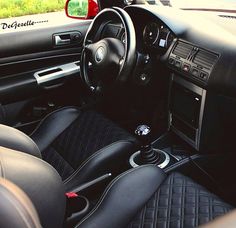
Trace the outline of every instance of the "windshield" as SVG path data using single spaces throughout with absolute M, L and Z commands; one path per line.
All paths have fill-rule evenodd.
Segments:
M 236 0 L 158 0 L 154 1 L 150 0 L 151 1 L 147 1 L 151 4 L 156 4 L 160 5 L 160 4 L 173 7 L 187 9 L 221 9 L 234 10 L 236 13 Z

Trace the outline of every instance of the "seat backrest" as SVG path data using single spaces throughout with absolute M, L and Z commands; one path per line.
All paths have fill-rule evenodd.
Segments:
M 41 153 L 38 147 L 34 141 L 28 136 L 22 132 L 16 129 L 15 128 L 0 124 L 0 146 L 3 147 L 19 151 L 41 158 Z
M 1 177 L 10 181 L 16 185 L 25 192 L 32 202 L 36 209 L 40 219 L 41 223 L 44 228 L 59 228 L 63 226 L 64 219 L 65 213 L 66 201 L 64 185 L 61 178 L 57 172 L 52 166 L 40 159 L 34 156 L 28 155 L 28 154 L 6 148 L 0 147 L 0 177 Z M 2 204 L 1 200 L 0 207 Z
M 38 215 L 32 203 L 26 194 L 18 187 L 14 184 L 7 180 L 6 179 L 0 178 L 0 197 L 1 201 L 0 212 L 1 217 L 0 222 L 0 228 L 6 228 L 4 227 L 13 228 L 38 228 L 42 227 L 39 220 Z

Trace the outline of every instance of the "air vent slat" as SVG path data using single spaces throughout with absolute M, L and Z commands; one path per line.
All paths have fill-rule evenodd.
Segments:
M 218 58 L 218 56 L 202 50 L 200 50 L 196 55 L 193 60 L 194 64 L 195 62 L 196 64 L 208 69 L 211 69 L 216 62 Z
M 210 65 L 210 66 L 216 62 L 216 60 L 214 59 L 209 60 L 211 59 L 209 59 L 198 57 L 197 61 L 205 62 L 205 63 Z M 196 61 L 195 59 L 194 62 Z
M 214 58 L 209 58 L 205 56 L 199 56 L 201 55 L 197 56 L 198 59 L 204 61 L 205 61 L 209 63 L 215 62 L 217 60 Z
M 185 59 L 187 58 L 191 51 L 193 47 L 190 45 L 182 42 L 178 42 L 176 46 L 173 51 L 173 55 L 174 54 Z

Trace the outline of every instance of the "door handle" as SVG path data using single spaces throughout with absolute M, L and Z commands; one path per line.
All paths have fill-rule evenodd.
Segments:
M 55 46 L 72 45 L 76 45 L 81 43 L 83 39 L 82 33 L 79 31 L 73 31 L 69 32 L 65 32 L 54 34 L 53 33 L 53 38 L 54 46 L 57 47 Z
M 65 39 L 60 36 L 61 35 L 56 35 L 54 36 L 55 38 L 55 45 L 57 46 L 69 44 L 71 43 L 71 39 L 69 38 L 70 39 L 65 38 Z

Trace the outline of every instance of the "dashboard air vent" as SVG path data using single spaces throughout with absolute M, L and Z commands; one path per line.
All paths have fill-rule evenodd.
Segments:
M 175 55 L 180 57 L 186 59 L 192 50 L 193 46 L 186 43 L 180 42 L 178 42 L 173 51 L 173 55 L 174 53 Z
M 218 59 L 218 56 L 214 54 L 203 50 L 199 50 L 195 56 L 193 60 L 194 63 L 208 69 L 211 69 Z

